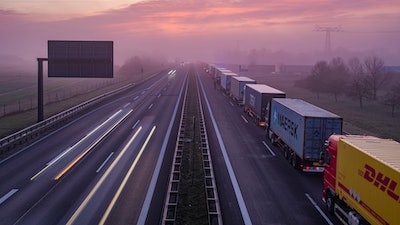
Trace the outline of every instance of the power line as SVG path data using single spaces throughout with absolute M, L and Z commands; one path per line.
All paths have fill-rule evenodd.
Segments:
M 342 32 L 349 33 L 363 33 L 368 34 L 372 33 L 370 34 L 377 33 L 400 33 L 400 30 L 387 30 L 385 31 L 344 31 Z
M 329 57 L 331 54 L 331 32 L 343 32 L 342 28 L 340 26 L 330 27 L 325 27 L 316 25 L 313 31 L 320 32 L 326 32 L 325 45 L 325 55 Z

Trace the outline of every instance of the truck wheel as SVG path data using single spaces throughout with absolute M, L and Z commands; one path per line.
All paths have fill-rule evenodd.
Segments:
M 333 194 L 327 193 L 326 201 L 326 205 L 328 212 L 333 213 L 334 211 L 334 207 L 335 201 L 332 195 Z

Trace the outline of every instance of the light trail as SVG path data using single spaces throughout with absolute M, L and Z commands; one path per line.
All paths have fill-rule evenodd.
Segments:
M 134 110 L 131 110 L 127 113 L 120 119 L 111 127 L 101 136 L 93 143 L 83 152 L 80 154 L 71 162 L 62 170 L 53 178 L 53 180 L 57 180 L 63 176 L 66 173 L 75 165 L 89 152 L 100 142 L 117 126 Z
M 60 154 L 48 162 L 44 168 L 37 173 L 32 177 L 30 179 L 31 181 L 35 179 L 48 169 L 57 162 L 83 142 L 87 139 L 98 130 L 110 121 L 115 117 L 123 111 L 121 110 L 119 110 L 111 116 L 105 121 L 90 132 L 87 135 L 72 146 L 68 148 Z
M 104 182 L 105 180 L 109 175 L 113 169 L 117 164 L 120 160 L 127 150 L 128 148 L 138 135 L 139 133 L 142 129 L 141 125 L 133 136 L 130 139 L 126 145 L 116 158 L 97 183 L 75 212 L 66 224 L 68 225 L 72 225 L 92 198 L 97 191 Z
M 128 172 L 125 176 L 124 179 L 121 184 L 117 191 L 108 207 L 101 220 L 99 223 L 99 225 L 104 225 L 111 211 L 120 195 L 128 180 L 131 175 L 137 164 L 137 163 L 141 157 L 142 154 L 154 132 L 156 128 L 156 126 L 153 126 L 152 130 L 150 132 L 138 154 L 135 159 L 130 168 Z

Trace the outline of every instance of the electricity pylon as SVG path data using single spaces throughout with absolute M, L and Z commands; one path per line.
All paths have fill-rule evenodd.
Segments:
M 326 32 L 325 47 L 325 55 L 330 58 L 331 56 L 331 35 L 330 37 L 331 32 L 341 32 L 343 31 L 340 26 L 332 27 L 324 27 L 316 25 L 313 31 L 322 32 Z

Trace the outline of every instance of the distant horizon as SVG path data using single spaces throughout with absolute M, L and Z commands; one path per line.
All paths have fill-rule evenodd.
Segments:
M 27 63 L 28 61 L 20 59 L 10 64 L 4 63 L 5 62 L 0 63 L 0 77 L 3 72 L 11 73 L 18 73 L 25 72 L 35 76 L 37 75 L 37 67 L 38 65 L 36 59 L 31 62 Z M 236 72 L 240 71 L 239 70 L 239 66 L 249 67 L 254 66 L 273 66 L 277 67 L 294 66 L 300 66 L 313 67 L 318 61 L 313 62 L 315 63 L 306 63 L 302 64 L 296 63 L 282 63 L 278 64 L 270 63 L 260 63 L 254 64 L 250 63 L 230 62 L 209 62 L 201 61 L 203 62 L 216 65 L 222 66 L 228 66 L 229 68 L 238 67 Z M 392 72 L 400 72 L 400 65 L 389 65 L 385 63 L 384 67 Z M 117 74 L 119 70 L 126 62 L 123 64 L 114 64 L 115 70 L 114 68 L 114 73 Z M 47 78 L 47 65 L 45 61 L 45 75 Z M 0 60 L 3 60 L 5 56 L 0 54 Z M 304 74 L 304 68 L 302 68 L 302 71 L 297 71 Z M 330 60 L 324 60 L 328 62 Z M 293 72 L 292 69 L 289 71 Z M 347 63 L 347 60 L 344 61 Z M 271 69 L 269 68 L 268 72 Z M 323 60 L 325 59 L 320 59 Z M 262 71 L 257 71 L 260 72 Z

